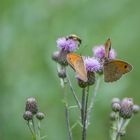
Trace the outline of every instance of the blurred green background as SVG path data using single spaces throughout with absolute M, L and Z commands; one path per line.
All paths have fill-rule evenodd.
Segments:
M 88 131 L 88 140 L 109 140 L 109 129 L 110 125 L 109 118 L 109 114 L 111 110 L 110 104 L 113 97 L 117 97 L 121 98 L 126 97 L 132 97 L 135 103 L 140 104 L 140 73 L 140 58 L 139 60 L 140 52 L 140 7 L 139 9 L 140 1 L 124 0 L 83 0 L 79 1 L 73 0 L 70 1 L 60 0 L 2 0 L 0 6 L 0 110 L 0 140 L 30 140 L 31 136 L 25 122 L 22 117 L 24 110 L 25 102 L 28 97 L 34 96 L 38 101 L 40 110 L 46 113 L 48 115 L 42 124 L 42 134 L 47 133 L 48 140 L 65 140 L 67 136 L 66 135 L 64 112 L 62 100 L 63 96 L 59 80 L 57 76 L 56 63 L 51 60 L 51 54 L 57 50 L 56 45 L 56 39 L 59 37 L 68 35 L 74 33 L 80 36 L 83 41 L 82 45 L 78 52 L 84 55 L 92 55 L 92 47 L 104 43 L 108 37 L 111 37 L 112 43 L 112 47 L 116 49 L 119 58 L 126 60 L 133 65 L 134 68 L 132 72 L 125 76 L 115 83 L 107 84 L 102 81 L 100 88 L 95 101 L 94 114 L 91 119 L 91 124 Z M 132 120 L 127 130 L 127 134 L 122 140 L 140 140 L 140 135 L 139 131 L 140 127 L 140 115 L 136 115 Z M 81 130 L 78 125 L 73 131 L 75 140 L 81 139 Z M 76 114 L 76 111 L 71 114 L 71 122 L 74 123 Z M 71 78 L 73 82 L 75 82 L 74 73 L 70 71 L 72 76 Z M 79 91 L 78 95 L 80 98 L 80 91 L 75 84 L 75 90 Z M 70 104 L 74 104 L 73 98 L 69 97 L 71 101 Z

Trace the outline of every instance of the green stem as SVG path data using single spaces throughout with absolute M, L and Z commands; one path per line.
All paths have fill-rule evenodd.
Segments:
M 97 95 L 97 91 L 98 91 L 101 80 L 101 77 L 98 77 L 96 85 L 92 95 L 92 97 L 89 107 L 87 115 L 87 125 L 90 125 L 89 124 L 90 118 L 91 112 L 92 112 L 95 99 L 96 95 Z M 87 127 L 88 127 L 89 126 L 87 126 Z
M 122 129 L 126 121 L 125 119 L 121 118 L 119 124 L 118 125 L 118 129 L 116 135 L 116 140 L 120 140 L 121 135 L 119 134 L 121 134 L 123 130 Z
M 34 119 L 34 115 L 32 119 L 33 130 L 34 134 L 33 135 L 33 140 L 36 140 L 37 139 L 36 134 L 37 136 L 36 131 Z
M 27 124 L 32 135 L 33 137 L 34 133 L 34 132 L 31 127 L 29 122 L 28 120 Z
M 88 91 L 89 87 L 88 86 L 88 89 L 84 88 L 82 92 L 82 102 L 81 115 L 81 119 L 83 127 L 82 132 L 82 140 L 86 140 L 87 126 L 87 107 L 88 99 L 88 95 L 89 89 Z
M 65 116 L 66 120 L 66 124 L 68 135 L 68 140 L 72 140 L 72 133 L 70 125 L 69 116 L 69 109 L 68 111 L 69 108 L 67 100 L 67 96 L 66 87 L 68 83 L 68 79 L 66 82 L 65 79 L 60 78 L 61 86 L 63 90 L 64 102 L 65 105 L 64 106 Z M 67 75 L 66 67 L 59 65 L 57 65 L 57 67 L 58 73 L 61 69 L 65 69 L 66 75 Z
M 41 124 L 39 120 L 38 123 L 38 136 L 39 140 L 41 140 L 41 133 L 40 135 L 41 128 Z
M 112 135 L 112 140 L 120 140 L 121 138 L 121 134 L 125 131 L 126 127 L 128 124 L 130 120 L 131 119 L 126 119 L 128 120 L 121 118 L 119 118 L 115 123 L 113 129 L 114 127 Z
M 65 103 L 64 107 L 66 120 L 66 125 L 68 133 L 68 140 L 72 140 L 72 132 L 70 127 L 69 114 L 68 107 L 67 98 L 66 85 L 68 83 L 63 80 L 64 84 L 64 88 L 63 86 L 64 92 L 64 99 Z
M 71 85 L 71 81 L 68 74 L 67 75 L 67 79 L 71 90 L 74 98 L 76 102 L 79 109 L 81 110 L 81 104 L 76 94 L 74 89 L 73 88 L 72 83 Z
M 84 117 L 85 109 L 85 88 L 83 88 L 82 91 L 82 95 L 81 108 L 81 122 L 83 126 Z

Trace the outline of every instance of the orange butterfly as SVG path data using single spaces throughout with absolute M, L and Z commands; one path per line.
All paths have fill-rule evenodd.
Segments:
M 70 53 L 68 54 L 67 55 L 67 60 L 70 66 L 75 70 L 77 75 L 78 75 L 79 78 L 85 82 L 88 80 L 87 75 L 87 73 L 83 58 L 81 58 L 83 57 L 79 55 L 74 53 Z
M 104 70 L 103 69 L 104 73 L 104 81 L 107 82 L 112 82 L 117 80 L 121 78 L 123 74 L 125 74 L 131 71 L 132 69 L 132 65 L 131 65 L 124 61 L 120 60 L 115 60 L 117 59 L 111 60 L 109 58 L 109 53 L 111 49 L 111 41 L 112 40 L 108 39 L 105 44 L 105 57 L 103 66 Z

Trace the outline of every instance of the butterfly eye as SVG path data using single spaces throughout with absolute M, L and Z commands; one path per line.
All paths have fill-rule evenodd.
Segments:
M 124 65 L 125 70 L 127 67 L 127 65 Z

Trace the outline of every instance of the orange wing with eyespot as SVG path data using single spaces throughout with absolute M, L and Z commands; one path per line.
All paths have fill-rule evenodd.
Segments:
M 123 74 L 125 74 L 131 71 L 132 70 L 132 66 L 126 62 L 121 60 L 109 60 L 109 61 L 104 63 L 104 78 L 105 82 L 112 82 L 117 80 L 121 78 Z
M 74 53 L 71 53 L 67 54 L 67 60 L 69 64 L 76 72 L 76 73 L 80 79 L 86 82 L 87 80 L 87 73 L 86 69 L 82 56 L 78 55 Z

